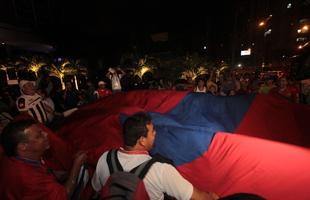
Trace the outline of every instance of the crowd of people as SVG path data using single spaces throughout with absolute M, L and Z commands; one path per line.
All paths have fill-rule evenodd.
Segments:
M 230 96 L 248 94 L 275 94 L 287 99 L 293 103 L 301 103 L 310 104 L 309 88 L 307 89 L 302 87 L 301 83 L 285 76 L 266 76 L 261 78 L 248 76 L 248 74 L 240 76 L 229 73 L 224 75 L 217 81 L 214 79 L 198 79 L 197 84 L 194 89 L 194 92 L 207 93 L 218 96 Z
M 91 80 L 88 80 L 85 86 L 80 86 L 79 90 L 75 87 L 74 83 L 70 81 L 66 81 L 64 90 L 59 82 L 55 81 L 46 73 L 39 74 L 38 78 L 30 80 L 19 80 L 19 89 L 14 91 L 4 87 L 0 96 L 0 109 L 1 129 L 14 117 L 20 113 L 26 112 L 40 122 L 45 124 L 50 127 L 56 128 L 60 125 L 63 118 L 71 114 L 78 109 L 78 107 L 95 101 L 121 91 L 140 90 L 150 89 L 155 90 L 183 90 L 201 93 L 206 93 L 217 96 L 228 96 L 257 93 L 262 94 L 275 94 L 287 99 L 294 103 L 299 103 L 310 104 L 310 93 L 309 84 L 303 84 L 285 76 L 265 75 L 261 77 L 253 73 L 238 74 L 231 71 L 217 75 L 213 70 L 209 76 L 205 75 L 198 76 L 194 81 L 191 77 L 186 80 L 181 79 L 173 81 L 162 78 L 157 79 L 150 75 L 141 77 L 126 72 L 119 68 L 109 68 L 105 77 L 95 83 Z
M 81 106 L 109 96 L 122 91 L 145 89 L 162 90 L 183 90 L 219 96 L 229 96 L 255 93 L 266 94 L 273 93 L 294 103 L 309 103 L 309 91 L 305 91 L 301 88 L 299 83 L 286 77 L 266 76 L 262 78 L 251 74 L 237 75 L 231 71 L 218 76 L 213 73 L 208 76 L 198 76 L 194 82 L 190 79 L 173 83 L 169 80 L 161 79 L 157 80 L 149 76 L 142 78 L 127 74 L 119 68 L 110 68 L 105 79 L 99 80 L 96 86 L 89 80 L 85 87 L 77 90 L 72 82 L 68 81 L 63 89 L 48 77 L 39 77 L 35 80 L 24 79 L 19 81 L 19 95 L 13 96 L 7 92 L 1 94 L 0 104 L 1 114 L 1 143 L 6 156 L 2 159 L 0 196 L 4 199 L 61 199 L 76 198 L 76 193 L 81 172 L 87 159 L 86 153 L 78 152 L 73 161 L 71 169 L 65 173 L 59 173 L 48 168 L 42 158 L 46 150 L 50 148 L 48 134 L 42 126 L 46 126 L 52 129 L 56 129 L 61 126 L 65 118 L 77 110 Z M 117 151 L 118 162 L 125 171 L 129 171 L 143 163 L 152 159 L 148 152 L 152 147 L 156 133 L 150 117 L 147 113 L 137 113 L 126 120 L 123 126 L 124 146 Z M 153 168 L 148 172 L 143 180 L 147 194 L 153 199 L 163 199 L 165 195 L 173 196 L 179 199 L 220 199 L 218 195 L 212 192 L 203 192 L 196 188 L 179 174 L 177 170 L 169 163 L 156 161 Z M 109 156 L 109 151 L 103 154 L 99 160 L 93 176 L 84 181 L 90 181 L 94 190 L 93 198 L 99 195 L 103 195 L 102 190 L 111 174 L 110 168 L 107 160 Z M 14 120 L 15 116 L 24 113 L 33 118 Z M 40 178 L 32 179 L 29 175 Z M 253 196 L 257 199 L 264 199 Z

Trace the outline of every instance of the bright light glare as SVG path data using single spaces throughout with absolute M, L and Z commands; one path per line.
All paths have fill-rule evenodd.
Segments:
M 140 72 L 141 74 L 141 76 L 145 73 L 151 70 L 150 69 L 150 68 L 146 66 L 143 66 Z
M 304 25 L 302 28 L 303 31 L 308 31 L 309 30 L 309 26 L 308 25 Z
M 264 20 L 263 22 L 262 20 L 259 24 L 260 27 L 264 26 L 265 24 Z

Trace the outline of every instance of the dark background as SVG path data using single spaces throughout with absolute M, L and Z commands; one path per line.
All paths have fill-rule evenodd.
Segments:
M 103 65 L 119 65 L 122 54 L 135 51 L 142 55 L 147 54 L 165 52 L 181 53 L 196 52 L 208 56 L 211 60 L 218 61 L 222 60 L 233 66 L 241 62 L 249 66 L 257 66 L 261 64 L 261 58 L 264 51 L 268 62 L 279 62 L 296 54 L 296 30 L 301 25 L 300 20 L 310 18 L 310 0 L 297 0 L 292 2 L 288 0 L 244 0 L 214 1 L 183 1 L 151 0 L 145 1 L 121 0 L 68 1 L 60 0 L 0 0 L 0 22 L 28 31 L 36 35 L 43 43 L 51 45 L 54 49 L 53 56 L 83 58 L 98 63 L 98 58 Z M 272 28 L 273 32 L 263 42 L 265 30 L 260 30 L 257 26 L 259 21 L 267 18 L 270 14 L 274 15 L 265 28 Z M 157 33 L 165 33 L 167 37 L 165 41 L 153 41 L 151 35 Z M 251 47 L 254 54 L 250 57 L 240 57 L 240 51 Z M 293 3 L 291 7 L 287 7 L 289 3 Z

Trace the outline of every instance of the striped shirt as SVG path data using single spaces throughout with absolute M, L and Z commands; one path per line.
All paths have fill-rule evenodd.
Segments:
M 32 95 L 25 95 L 23 94 L 18 98 L 16 102 L 18 110 L 21 112 L 28 112 L 29 116 L 30 115 L 36 120 L 41 123 L 46 123 L 47 121 L 47 114 L 45 110 L 43 102 L 41 96 L 38 94 Z

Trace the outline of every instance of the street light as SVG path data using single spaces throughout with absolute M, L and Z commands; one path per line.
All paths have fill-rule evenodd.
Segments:
M 273 29 L 268 29 L 268 30 L 264 32 L 264 34 L 265 38 L 268 34 L 271 34 L 272 30 Z
M 269 15 L 267 18 L 259 22 L 258 26 L 261 27 L 265 27 L 265 26 L 267 23 L 272 17 L 272 15 Z
M 309 45 L 309 42 L 306 43 L 298 46 L 299 51 L 300 50 L 304 48 Z
M 300 35 L 301 32 L 303 34 L 308 32 L 309 30 L 309 26 L 308 25 L 304 25 L 304 26 L 297 30 L 297 31 Z
M 259 23 L 259 27 L 261 27 L 265 25 L 265 23 L 266 22 L 262 21 Z
M 264 33 L 263 42 L 263 51 L 262 66 L 262 70 L 265 66 L 265 55 L 266 51 L 265 53 L 266 49 L 266 36 L 270 34 L 271 34 L 272 30 L 273 29 L 269 29 L 267 30 L 268 27 L 267 26 L 268 21 L 272 18 L 272 15 L 269 15 L 267 18 L 259 22 L 258 26 L 260 27 L 258 28 L 263 28 Z
M 308 25 L 304 25 L 302 28 L 303 33 L 304 32 L 307 32 L 309 29 Z

